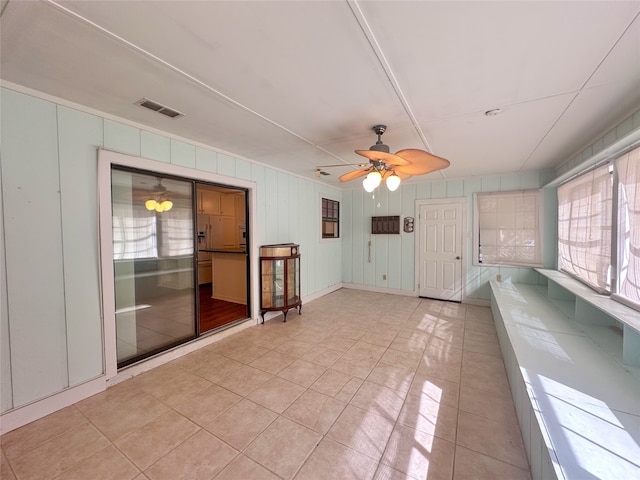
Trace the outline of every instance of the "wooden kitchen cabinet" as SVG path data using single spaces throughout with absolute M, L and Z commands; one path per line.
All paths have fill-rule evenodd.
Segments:
M 198 285 L 209 284 L 212 282 L 212 265 L 211 260 L 207 262 L 198 262 Z
M 236 203 L 236 218 L 238 222 L 244 224 L 246 219 L 246 214 L 245 195 L 244 194 L 240 195 L 236 195 L 235 201 Z
M 300 315 L 302 305 L 300 291 L 300 262 L 299 245 L 293 244 L 278 244 L 276 245 L 265 245 L 260 248 L 261 307 L 261 314 L 264 324 L 264 314 L 269 311 L 282 311 L 285 323 L 288 310 L 292 309 L 297 307 Z
M 239 195 L 235 193 L 224 193 L 217 191 L 204 189 L 199 189 L 197 196 L 197 207 L 198 213 L 210 215 L 237 216 L 237 198 L 243 198 L 243 195 Z M 243 217 L 244 213 L 244 209 L 240 213 Z M 245 205 L 243 201 L 241 205 Z
M 220 197 L 220 210 L 219 215 L 230 216 L 236 217 L 236 200 L 237 194 L 227 194 L 223 193 Z
M 220 192 L 217 192 L 203 189 L 198 192 L 198 209 L 199 213 L 203 214 L 214 215 L 220 215 L 221 209 L 221 196 Z

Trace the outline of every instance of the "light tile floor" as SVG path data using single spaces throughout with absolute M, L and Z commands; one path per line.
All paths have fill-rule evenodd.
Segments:
M 529 469 L 489 308 L 343 289 L 304 305 L 300 316 L 291 311 L 286 323 L 276 319 L 258 325 L 113 387 L 100 394 L 2 436 L 2 480 L 90 479 L 95 480 L 187 480 L 436 479 L 531 479 Z

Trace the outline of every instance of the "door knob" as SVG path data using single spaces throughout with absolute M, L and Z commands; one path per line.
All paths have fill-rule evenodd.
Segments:
M 460 256 L 456 256 L 457 261 L 458 260 L 462 258 Z

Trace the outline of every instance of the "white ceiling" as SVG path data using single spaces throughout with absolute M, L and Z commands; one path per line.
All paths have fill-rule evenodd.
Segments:
M 598 135 L 640 106 L 640 1 L 507 2 L 357 1 L 2 1 L 0 76 L 5 80 L 311 178 L 318 165 L 358 163 L 364 159 L 353 152 L 376 143 L 371 126 L 382 123 L 389 127 L 382 140 L 394 151 L 406 148 L 421 148 L 452 161 L 449 169 L 416 179 L 447 179 L 533 170 L 555 166 L 571 157 Z M 144 96 L 186 114 L 174 120 L 135 105 Z M 325 168 L 331 175 L 320 180 L 337 185 L 337 177 L 354 167 Z M 486 117 L 483 112 L 500 107 L 501 115 Z M 342 186 L 359 186 L 357 181 Z

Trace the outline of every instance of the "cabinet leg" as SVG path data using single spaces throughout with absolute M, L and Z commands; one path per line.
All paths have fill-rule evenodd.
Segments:
M 265 311 L 261 311 L 261 314 L 262 320 L 261 324 L 264 324 L 265 319 L 264 318 Z
M 301 315 L 301 311 L 302 305 L 299 305 L 298 308 L 299 315 Z
M 286 318 L 288 311 L 289 310 L 285 310 L 284 312 L 283 310 L 283 315 L 284 319 L 283 322 L 286 322 Z

